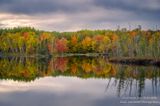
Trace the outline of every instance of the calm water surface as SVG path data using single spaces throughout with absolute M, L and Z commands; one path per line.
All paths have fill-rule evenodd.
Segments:
M 92 58 L 94 57 L 56 57 L 58 58 L 46 59 L 24 58 L 4 58 L 0 60 L 0 106 L 109 106 L 147 106 L 159 106 L 160 104 L 160 68 L 151 66 L 131 66 L 116 64 L 107 63 L 107 59 L 100 57 Z

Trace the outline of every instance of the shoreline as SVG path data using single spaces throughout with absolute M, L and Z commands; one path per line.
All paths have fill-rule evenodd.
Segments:
M 0 58 L 10 58 L 14 57 L 19 58 L 48 58 L 63 57 L 94 57 L 92 58 L 97 57 L 105 57 L 108 62 L 118 64 L 134 65 L 141 65 L 145 66 L 152 65 L 160 67 L 160 58 L 150 57 L 108 57 L 110 56 L 106 53 L 64 53 L 60 54 L 46 55 L 48 54 L 44 55 L 40 54 L 30 54 L 32 55 L 25 54 L 21 55 L 23 54 L 8 54 L 2 55 L 1 53 Z
M 158 58 L 135 58 L 137 57 L 133 58 L 129 57 L 123 57 L 125 58 L 122 57 L 120 58 L 110 58 L 108 61 L 112 63 L 119 64 L 134 65 L 138 65 L 145 66 L 152 65 L 160 67 L 160 58 L 156 59 Z

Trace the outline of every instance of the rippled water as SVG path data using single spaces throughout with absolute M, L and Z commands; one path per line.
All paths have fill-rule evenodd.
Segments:
M 160 68 L 151 66 L 131 66 L 116 64 L 109 63 L 106 58 L 102 57 L 59 57 L 50 59 L 26 58 L 4 58 L 0 60 L 0 106 L 109 106 L 129 106 L 160 106 L 160 82 Z

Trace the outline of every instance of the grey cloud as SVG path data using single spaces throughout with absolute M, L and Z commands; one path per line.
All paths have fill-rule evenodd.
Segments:
M 5 24 L 0 23 L 0 26 L 3 26 Z
M 0 22 L 0 28 L 2 28 L 6 26 L 7 25 Z
M 69 12 L 69 13 L 87 10 L 87 6 L 84 5 L 88 2 L 86 2 L 82 0 L 82 2 L 76 2 L 73 0 L 58 0 L 60 1 L 54 0 L 1 0 L 0 3 L 0 11 L 2 12 L 6 12 L 18 14 L 43 14 L 62 11 L 63 12 Z
M 16 14 L 25 14 L 30 15 L 43 14 L 47 15 L 46 13 L 50 14 L 51 13 L 55 14 L 54 13 L 59 12 L 72 14 L 76 13 L 80 13 L 90 11 L 91 9 L 96 12 L 98 12 L 95 8 L 95 11 L 93 7 L 105 8 L 107 10 L 120 10 L 132 13 L 133 15 L 134 13 L 134 17 L 129 17 L 132 18 L 136 19 L 138 18 L 143 19 L 154 20 L 159 20 L 160 14 L 160 9 L 159 4 L 160 6 L 160 0 L 136 0 L 132 1 L 128 0 L 80 0 L 82 1 L 76 0 L 0 0 L 0 12 L 6 12 Z
M 137 18 L 146 19 L 153 20 L 160 20 L 159 18 L 160 16 L 160 8 L 158 7 L 154 7 L 156 4 L 156 6 L 160 5 L 160 0 L 136 0 L 132 1 L 128 0 L 94 0 L 94 4 L 97 6 L 102 7 L 109 10 L 109 9 L 116 10 L 120 10 L 132 13 L 133 14 L 138 17 L 134 17 Z
M 152 12 L 156 11 L 160 11 L 160 8 L 156 7 L 155 6 L 155 9 L 153 5 L 157 5 L 156 6 L 160 5 L 160 1 L 158 0 L 151 0 L 153 1 L 149 0 L 136 0 L 132 1 L 126 0 L 94 0 L 94 4 L 98 6 L 102 6 L 108 9 L 117 9 L 132 11 L 152 11 Z
M 151 28 L 155 25 L 159 25 L 160 23 L 160 0 L 0 0 L 0 17 L 1 23 L 5 24 L 0 26 L 5 26 L 9 27 L 19 25 L 29 25 L 46 30 L 56 30 L 60 31 L 73 30 L 79 29 L 78 30 L 86 28 L 97 29 L 103 29 L 110 28 L 112 29 L 117 27 L 117 25 L 128 27 L 128 23 L 133 24 L 136 26 L 138 23 L 146 27 L 144 28 Z M 6 15 L 5 17 L 1 17 L 2 15 Z M 23 20 L 27 20 L 24 23 Z

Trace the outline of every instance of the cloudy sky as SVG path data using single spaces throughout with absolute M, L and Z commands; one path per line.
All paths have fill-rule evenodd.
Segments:
M 117 26 L 129 28 L 133 29 L 134 28 L 138 26 L 136 25 L 142 25 L 143 29 L 155 29 L 156 27 L 160 28 L 160 0 L 0 0 L 0 27 L 2 28 L 6 27 L 25 26 L 31 26 L 36 28 L 45 30 L 64 31 L 72 31 L 84 29 L 115 29 L 118 27 Z

